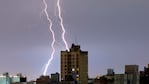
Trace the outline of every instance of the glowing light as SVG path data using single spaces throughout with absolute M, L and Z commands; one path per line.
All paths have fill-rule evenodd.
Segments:
M 44 75 L 46 75 L 48 68 L 50 64 L 54 57 L 55 49 L 54 45 L 55 43 L 55 36 L 54 32 L 52 28 L 53 25 L 51 20 L 48 14 L 47 9 L 47 5 L 46 0 L 43 0 L 44 6 L 45 6 L 43 12 L 45 13 L 47 20 L 49 23 L 49 27 L 51 34 L 52 32 L 52 37 L 53 39 L 51 44 L 52 50 L 51 56 L 48 61 L 46 65 L 45 64 L 45 68 L 43 74 Z
M 66 42 L 65 35 L 66 32 L 65 29 L 63 22 L 63 20 L 61 12 L 60 0 L 57 0 L 57 4 L 58 12 L 58 16 L 60 21 L 60 25 L 62 30 L 62 34 L 61 37 L 65 45 L 65 47 L 68 51 L 69 50 L 67 40 Z
M 52 37 L 53 39 L 51 44 L 52 50 L 51 56 L 45 66 L 44 70 L 43 75 L 46 75 L 48 68 L 51 63 L 52 59 L 53 60 L 55 52 L 55 46 L 54 48 L 55 40 L 55 34 L 52 28 L 53 24 L 51 18 L 50 18 L 48 13 L 47 10 L 47 6 L 48 6 L 46 2 L 46 0 L 43 0 L 44 6 L 45 6 L 41 13 L 41 14 L 44 13 L 45 13 L 47 20 L 49 24 L 49 28 L 51 33 L 52 33 Z M 58 15 L 60 21 L 60 25 L 62 30 L 62 34 L 61 37 L 65 45 L 65 47 L 68 51 L 69 50 L 67 40 L 66 42 L 65 35 L 66 32 L 65 29 L 63 22 L 63 20 L 61 12 L 60 0 L 57 0 Z

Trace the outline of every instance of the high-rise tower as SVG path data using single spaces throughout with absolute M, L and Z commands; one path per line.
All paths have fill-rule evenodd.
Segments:
M 125 74 L 127 74 L 127 83 L 130 84 L 139 84 L 140 77 L 139 76 L 139 66 L 137 65 L 125 65 Z
M 77 83 L 86 84 L 87 84 L 88 78 L 88 51 L 83 51 L 80 49 L 80 45 L 78 45 L 72 44 L 72 45 L 69 51 L 65 50 L 67 51 L 61 51 L 61 80 L 64 81 L 76 81 Z

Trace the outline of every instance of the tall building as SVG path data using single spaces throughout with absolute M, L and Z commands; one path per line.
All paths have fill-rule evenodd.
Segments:
M 107 75 L 109 76 L 113 76 L 114 74 L 114 69 L 109 69 L 111 68 L 107 69 Z
M 87 84 L 88 78 L 88 51 L 83 51 L 80 49 L 80 45 L 78 45 L 72 44 L 72 45 L 69 51 L 68 50 L 64 51 L 61 51 L 61 80 L 64 81 L 75 81 L 80 84 Z
M 52 74 L 51 75 L 51 84 L 59 84 L 60 83 L 59 80 L 59 73 L 54 73 Z
M 139 75 L 140 77 L 139 72 L 139 66 L 137 65 L 125 65 L 125 74 L 129 75 L 133 75 L 131 76 L 132 80 L 132 83 L 130 83 L 130 80 L 127 80 L 127 84 L 139 84 L 140 79 Z
M 148 67 L 144 67 L 144 71 L 140 71 L 140 84 L 149 84 L 149 65 L 148 63 Z

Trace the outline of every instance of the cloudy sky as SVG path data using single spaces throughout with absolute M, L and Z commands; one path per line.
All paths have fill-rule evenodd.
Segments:
M 89 77 L 95 77 L 99 74 L 106 74 L 106 68 L 114 68 L 116 73 L 124 73 L 124 65 L 129 64 L 136 64 L 140 66 L 140 70 L 149 63 L 149 4 L 149 0 L 61 0 L 62 14 L 64 20 L 64 24 L 66 31 L 66 39 L 70 48 L 72 43 L 75 43 L 81 45 L 81 49 L 89 52 Z M 48 28 L 48 23 L 44 14 L 41 13 L 44 6 L 41 0 L 0 0 L 0 75 L 4 72 L 9 72 L 12 74 L 18 73 L 22 73 L 30 77 L 28 79 L 34 79 L 43 73 L 44 66 L 51 54 L 51 49 L 50 44 L 52 41 L 52 36 Z M 56 6 L 56 0 L 47 0 L 48 6 L 48 12 L 53 22 L 53 28 L 56 34 L 56 45 L 55 43 L 56 51 L 55 56 L 48 70 L 48 74 L 60 72 L 60 51 L 65 49 L 64 43 L 61 39 L 61 34 L 62 32 L 59 23 L 58 14 Z

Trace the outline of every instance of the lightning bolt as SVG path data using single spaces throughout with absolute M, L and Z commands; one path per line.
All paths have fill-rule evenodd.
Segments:
M 51 63 L 52 59 L 53 61 L 55 50 L 55 46 L 54 48 L 55 40 L 55 34 L 52 28 L 53 24 L 51 18 L 50 18 L 48 13 L 47 10 L 48 4 L 47 6 L 46 0 L 42 0 L 44 5 L 44 9 L 42 10 L 41 14 L 44 13 L 45 13 L 47 20 L 49 24 L 49 28 L 51 33 L 52 33 L 52 39 L 53 39 L 51 44 L 52 50 L 51 56 L 45 66 L 45 68 L 43 74 L 44 75 L 46 75 L 48 68 Z M 62 31 L 61 37 L 65 45 L 65 47 L 68 51 L 69 50 L 67 40 L 66 42 L 65 35 L 66 32 L 65 29 L 63 22 L 62 14 L 61 11 L 60 0 L 57 0 L 58 15 L 59 21 L 60 19 L 60 24 Z
M 47 11 L 47 5 L 46 0 L 43 0 L 44 6 L 45 6 L 43 10 L 44 14 L 45 13 L 47 20 L 49 24 L 49 28 L 51 33 L 52 33 L 52 39 L 53 39 L 51 44 L 52 50 L 51 56 L 48 61 L 46 65 L 45 64 L 45 68 L 43 74 L 44 75 L 46 75 L 48 68 L 50 64 L 54 57 L 55 49 L 54 45 L 55 43 L 55 36 L 54 32 L 52 28 L 53 25 L 52 20 L 51 20 Z
M 65 35 L 66 32 L 65 29 L 63 22 L 62 14 L 61 11 L 60 0 L 57 0 L 57 4 L 58 12 L 58 16 L 60 21 L 60 25 L 62 30 L 62 34 L 61 37 L 65 45 L 65 47 L 68 51 L 69 50 L 67 40 L 66 42 Z

